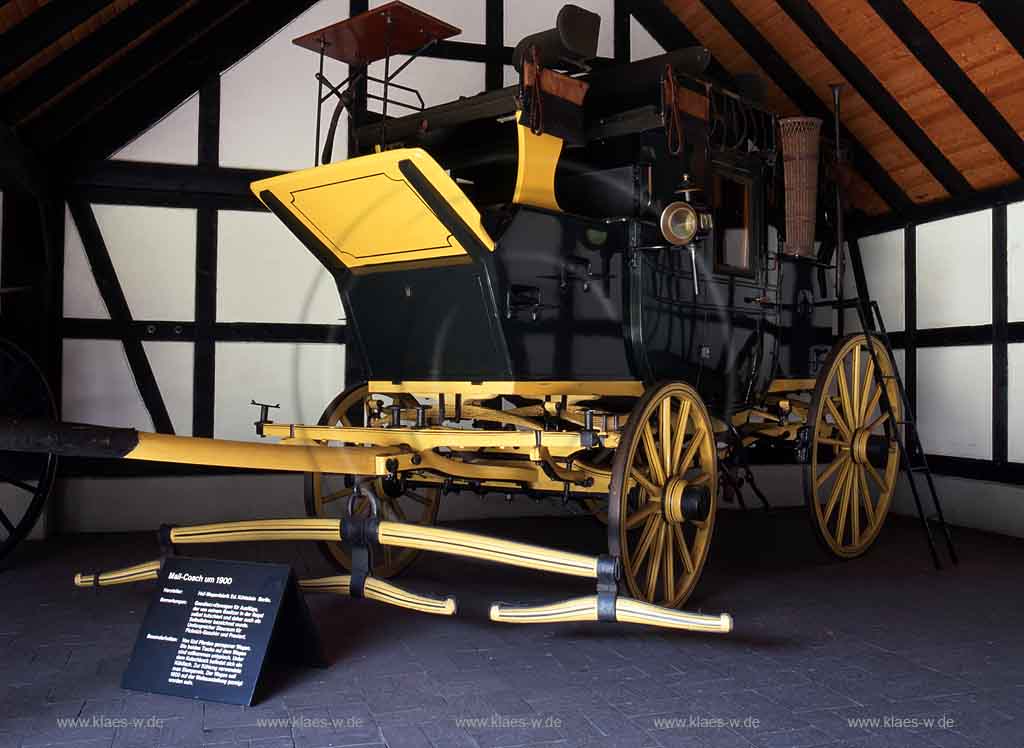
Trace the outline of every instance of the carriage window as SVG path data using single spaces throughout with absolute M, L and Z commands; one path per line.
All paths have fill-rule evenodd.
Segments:
M 718 271 L 748 273 L 752 271 L 751 260 L 751 186 L 747 183 L 719 174 L 714 177 L 715 231 L 715 264 Z

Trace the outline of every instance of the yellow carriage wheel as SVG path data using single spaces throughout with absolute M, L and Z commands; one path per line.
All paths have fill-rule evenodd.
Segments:
M 717 457 L 712 422 L 699 393 L 686 383 L 672 382 L 650 388 L 635 406 L 623 432 L 613 462 L 608 511 L 609 552 L 621 559 L 623 581 L 632 597 L 669 607 L 678 607 L 688 599 L 697 584 L 710 549 L 714 526 L 718 493 Z
M 381 500 L 380 519 L 427 525 L 435 523 L 440 503 L 440 487 L 414 488 L 392 484 L 385 480 L 378 480 L 375 491 Z M 305 499 L 307 515 L 311 517 L 341 518 L 345 516 L 353 487 L 352 477 L 318 472 L 305 474 Z M 366 384 L 359 384 L 346 389 L 328 405 L 320 419 L 319 425 L 330 426 L 363 425 L 363 408 L 368 392 Z M 414 561 L 419 552 L 414 549 L 385 547 L 376 549 L 372 573 L 379 578 L 389 578 L 398 575 Z M 346 570 L 351 570 L 351 557 L 341 542 L 325 542 L 320 544 L 330 560 Z M 365 516 L 370 512 L 366 500 L 356 500 L 354 508 L 355 514 Z
M 804 469 L 805 498 L 817 536 L 828 551 L 841 558 L 854 558 L 866 552 L 876 539 L 889 510 L 899 472 L 900 457 L 896 441 L 902 409 L 893 360 L 879 340 L 859 333 L 845 337 L 835 345 L 819 374 L 808 418 L 808 425 L 811 430 L 809 459 Z M 891 403 L 893 419 L 882 408 L 883 385 Z M 869 346 L 873 346 L 882 378 L 879 384 Z

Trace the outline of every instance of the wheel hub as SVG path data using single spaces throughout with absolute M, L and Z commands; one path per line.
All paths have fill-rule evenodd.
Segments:
M 664 489 L 662 503 L 663 513 L 666 520 L 671 523 L 680 524 L 688 520 L 693 521 L 702 521 L 706 519 L 710 511 L 710 495 L 706 486 L 702 485 L 695 486 L 689 484 L 685 478 L 677 476 L 669 479 Z
M 853 461 L 857 464 L 865 464 L 868 460 L 868 445 L 871 434 L 867 429 L 861 428 L 855 431 L 852 438 L 850 450 Z

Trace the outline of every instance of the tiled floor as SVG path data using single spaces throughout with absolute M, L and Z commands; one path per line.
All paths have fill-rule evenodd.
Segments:
M 131 564 L 156 555 L 151 535 L 84 536 L 25 546 L 0 577 L 0 747 L 74 744 L 81 747 L 243 745 L 259 748 L 371 745 L 395 748 L 497 746 L 667 746 L 728 748 L 818 746 L 880 748 L 1021 748 L 1024 736 L 1024 542 L 967 531 L 956 532 L 964 562 L 955 570 L 933 572 L 917 524 L 894 517 L 869 556 L 848 564 L 822 557 L 801 511 L 723 513 L 705 578 L 689 608 L 732 612 L 737 630 L 724 638 L 611 625 L 503 626 L 483 620 L 488 602 L 550 600 L 590 592 L 586 583 L 434 556 L 421 558 L 402 581 L 412 588 L 457 594 L 463 614 L 457 619 L 441 619 L 336 597 L 308 598 L 331 661 L 329 668 L 296 671 L 280 677 L 257 707 L 243 709 L 122 691 L 118 684 L 153 583 L 96 592 L 71 589 L 73 572 Z M 604 531 L 586 518 L 477 523 L 473 528 L 600 553 Z M 208 555 L 292 562 L 301 577 L 329 572 L 314 546 L 267 545 L 202 549 Z M 67 717 L 89 718 L 75 727 L 57 721 Z

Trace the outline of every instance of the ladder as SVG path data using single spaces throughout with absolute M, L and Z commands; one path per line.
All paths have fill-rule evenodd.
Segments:
M 880 406 L 882 413 L 888 416 L 887 423 L 891 424 L 899 450 L 901 465 L 906 475 L 926 538 L 935 568 L 940 570 L 942 566 L 932 529 L 933 522 L 940 529 L 944 536 L 949 559 L 953 565 L 959 564 L 949 528 L 944 518 L 941 503 L 931 470 L 921 441 L 914 413 L 898 368 L 894 366 L 894 375 L 883 374 L 872 338 L 880 340 L 891 360 L 895 361 L 890 339 L 883 322 L 877 301 L 857 298 L 844 303 L 840 301 L 837 305 L 840 309 L 851 305 L 856 306 L 862 330 L 869 342 L 868 347 L 874 371 L 874 378 L 881 391 Z M 897 421 L 889 395 L 887 383 L 888 379 L 895 379 L 903 411 L 903 420 Z M 931 500 L 934 513 L 931 517 L 926 516 L 916 477 L 923 475 Z M 904 426 L 902 434 L 898 426 Z

